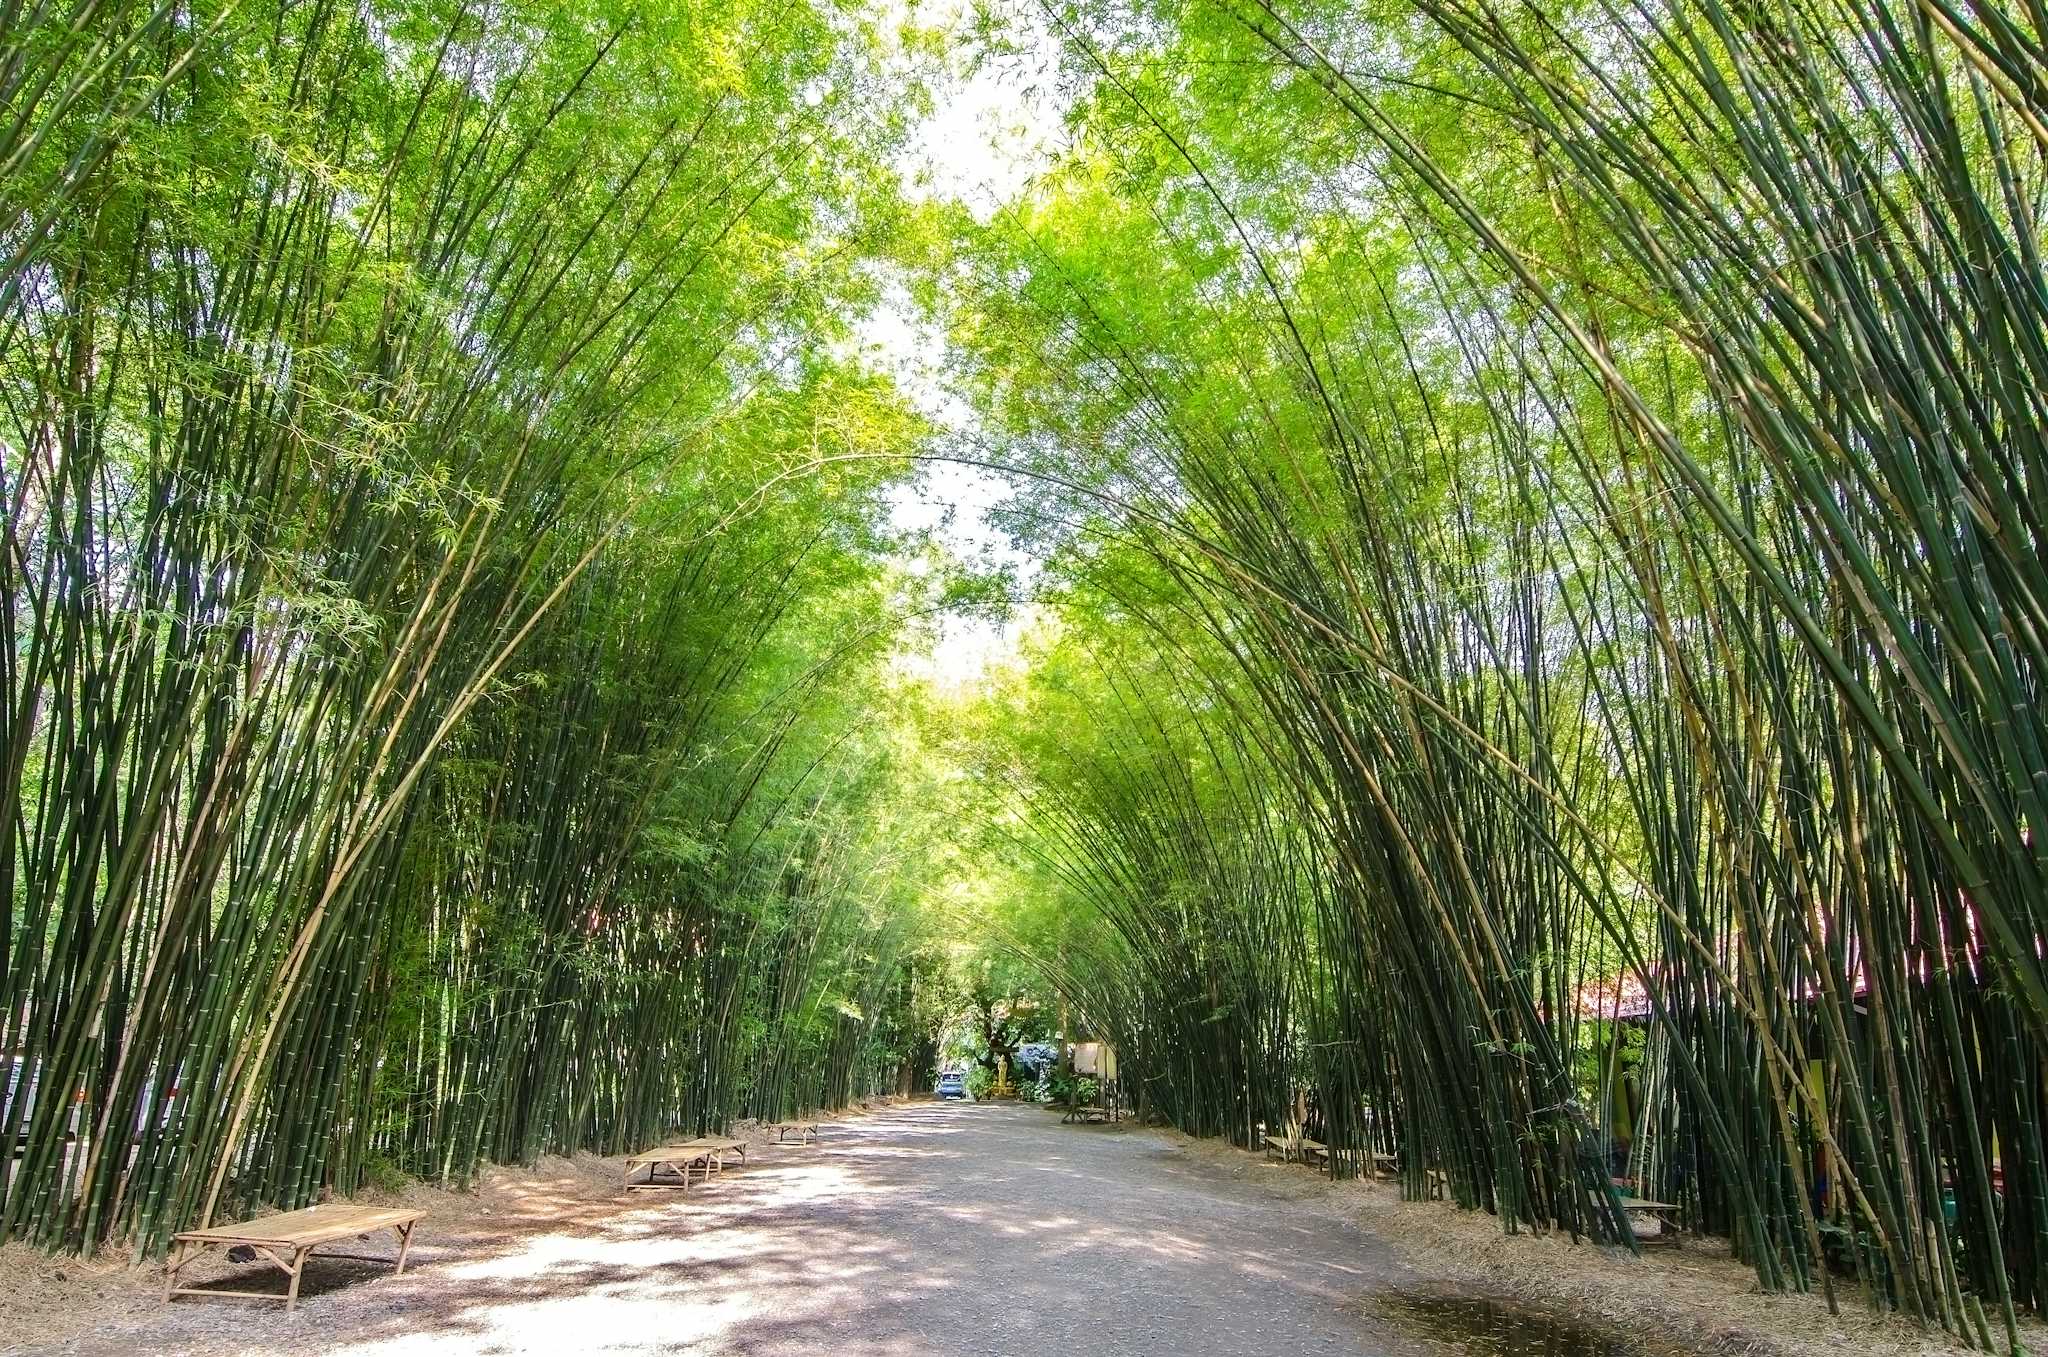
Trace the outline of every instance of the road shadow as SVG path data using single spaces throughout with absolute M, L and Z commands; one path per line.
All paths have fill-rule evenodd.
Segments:
M 1346 1301 L 1390 1267 L 1384 1247 L 1356 1232 L 1302 1229 L 1273 1204 L 1239 1199 L 1192 1175 L 1166 1175 L 1151 1137 L 1099 1136 L 1035 1109 L 1002 1105 L 914 1104 L 827 1125 L 816 1145 L 770 1146 L 688 1194 L 608 1192 L 587 1177 L 538 1178 L 488 1217 L 437 1232 L 432 1216 L 420 1224 L 405 1276 L 391 1277 L 384 1248 L 350 1242 L 346 1257 L 308 1261 L 296 1315 L 274 1302 L 188 1297 L 144 1315 L 74 1352 L 322 1352 L 344 1357 L 407 1357 L 411 1354 L 632 1353 L 839 1355 L 1171 1352 L 1177 1357 L 1361 1351 L 1357 1325 L 1342 1319 Z M 284 1292 L 284 1274 L 249 1268 L 208 1285 Z

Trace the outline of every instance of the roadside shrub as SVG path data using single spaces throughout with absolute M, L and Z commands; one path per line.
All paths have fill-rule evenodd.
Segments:
M 1100 1081 L 1092 1076 L 1077 1077 L 1055 1070 L 1042 1077 L 1038 1087 L 1038 1101 L 1063 1104 L 1070 1101 L 1082 1105 L 1093 1104 L 1100 1092 Z
M 388 1195 L 396 1195 L 412 1185 L 415 1180 L 390 1158 L 380 1154 L 372 1154 L 366 1158 L 364 1166 L 364 1180 L 367 1187 L 376 1192 Z

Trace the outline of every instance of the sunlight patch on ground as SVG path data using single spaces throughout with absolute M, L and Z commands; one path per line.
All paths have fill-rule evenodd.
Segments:
M 483 1350 L 497 1352 L 653 1352 L 712 1345 L 765 1323 L 820 1324 L 871 1299 L 877 1280 L 900 1265 L 888 1245 L 827 1227 L 806 1231 L 800 1223 L 819 1207 L 856 1204 L 897 1190 L 857 1178 L 857 1168 L 820 1164 L 747 1169 L 743 1192 L 729 1179 L 581 1231 L 536 1235 L 511 1254 L 442 1265 L 443 1284 L 467 1300 L 455 1314 L 430 1330 L 338 1347 L 343 1357 L 402 1357 L 446 1351 L 457 1335 L 489 1340 Z M 935 1152 L 864 1146 L 860 1155 L 927 1156 Z

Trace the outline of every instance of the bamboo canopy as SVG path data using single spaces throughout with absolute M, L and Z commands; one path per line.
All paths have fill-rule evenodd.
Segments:
M 401 1173 L 460 1182 L 486 1163 L 581 1147 L 621 1153 L 914 1085 L 932 1059 L 957 934 L 1022 963 L 1112 1049 L 1138 1112 L 1253 1146 L 1260 1126 L 1310 1125 L 1338 1174 L 1392 1162 L 1404 1187 L 1533 1230 L 1634 1247 L 1627 1198 L 1674 1204 L 1687 1229 L 1725 1238 L 1767 1289 L 1834 1289 L 1839 1279 L 1978 1348 L 2018 1348 L 2018 1314 L 2048 1307 L 2048 502 L 2048 17 L 2034 0 L 1192 0 L 1001 5 L 947 40 L 841 5 L 613 6 L 97 2 L 65 11 L 0 3 L 0 610 L 0 1093 L 0 1240 L 158 1252 L 177 1230 Z M 1036 43 L 1065 136 L 992 202 L 948 197 L 903 170 L 944 61 L 1001 60 Z M 897 515 L 936 461 L 1005 483 L 1000 524 L 1027 563 L 962 559 Z M 916 675 L 943 613 L 1001 625 L 1013 658 L 964 692 Z M 870 352 L 877 317 L 904 313 L 939 370 L 910 378 Z
M 1008 809 L 994 826 L 1066 904 L 1013 933 L 1140 1071 L 1140 1099 L 1187 1130 L 1251 1142 L 1312 1088 L 1338 1171 L 1393 1153 L 1407 1188 L 1498 1213 L 1504 1226 L 1634 1242 L 1614 1179 L 1729 1240 L 1766 1287 L 1827 1287 L 1847 1269 L 1875 1296 L 1984 1347 L 2017 1348 L 2016 1310 L 2048 1300 L 2048 1176 L 2043 1176 L 2044 936 L 2041 470 L 2048 306 L 2041 256 L 2043 16 L 2027 4 L 1293 4 L 1212 0 L 1135 18 L 1095 4 L 1043 10 L 1086 97 L 1073 152 L 975 244 L 969 319 L 981 404 L 1002 422 L 993 457 L 1033 468 L 1035 518 L 1089 528 L 1048 542 L 1063 591 L 1033 667 L 1057 678 L 1011 693 L 982 775 Z M 1628 1020 L 1577 998 L 1626 983 L 1642 996 Z
M 747 21 L 756 50 L 728 88 L 670 79 L 725 39 L 668 19 L 406 6 L 112 4 L 0 14 L 4 394 L 0 809 L 0 1054 L 6 1055 L 0 1238 L 160 1250 L 174 1231 L 399 1172 L 459 1182 L 484 1162 L 583 1148 L 616 1151 L 749 1115 L 786 1116 L 894 1085 L 911 922 L 899 909 L 905 824 L 863 808 L 892 752 L 833 702 L 877 666 L 891 634 L 878 560 L 858 544 L 879 462 L 763 495 L 758 486 L 823 427 L 847 450 L 889 446 L 914 424 L 897 394 L 826 354 L 834 328 L 806 317 L 863 286 L 823 234 L 869 229 L 839 184 L 878 153 L 803 94 L 853 77 L 820 12 L 798 7 Z

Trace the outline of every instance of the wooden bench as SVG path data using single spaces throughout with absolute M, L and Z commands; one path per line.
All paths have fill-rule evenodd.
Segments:
M 797 1136 L 805 1143 L 814 1143 L 817 1136 L 818 1126 L 816 1122 L 800 1120 L 792 1120 L 767 1124 L 763 1127 L 763 1131 L 772 1135 L 774 1143 L 785 1144 L 790 1136 Z
M 737 1155 L 742 1167 L 744 1167 L 749 1143 L 741 1138 L 725 1138 L 713 1137 L 705 1139 L 713 1153 L 713 1171 L 722 1173 L 724 1166 L 724 1158 L 728 1155 Z
M 652 1187 L 679 1187 L 687 1190 L 693 1170 L 701 1168 L 705 1177 L 709 1175 L 713 1152 L 706 1141 L 692 1141 L 673 1145 L 655 1147 L 628 1157 L 625 1163 L 625 1187 L 628 1191 Z M 636 1180 L 634 1176 L 636 1169 L 646 1169 L 646 1177 Z
M 1112 1119 L 1112 1112 L 1108 1107 L 1095 1105 L 1070 1107 L 1062 1117 L 1062 1124 L 1077 1123 L 1109 1123 Z
M 678 1144 L 653 1148 L 627 1158 L 625 1166 L 625 1186 L 627 1190 L 679 1187 L 687 1191 L 693 1172 L 700 1171 L 700 1180 L 723 1170 L 725 1155 L 737 1153 L 743 1165 L 745 1161 L 746 1141 L 737 1139 L 703 1137 Z M 645 1168 L 646 1177 L 635 1180 L 635 1170 Z
M 1334 1173 L 1334 1167 L 1339 1162 L 1356 1167 L 1361 1175 L 1374 1179 L 1395 1176 L 1399 1158 L 1392 1154 L 1376 1151 L 1359 1152 L 1343 1149 L 1331 1151 L 1318 1146 L 1312 1153 L 1321 1160 L 1324 1171 Z
M 324 1244 L 390 1227 L 398 1233 L 399 1247 L 393 1276 L 403 1273 L 414 1225 L 425 1212 L 407 1208 L 382 1208 L 331 1203 L 233 1225 L 181 1232 L 173 1236 L 173 1252 L 165 1267 L 164 1303 L 179 1295 L 228 1296 L 285 1301 L 288 1312 L 295 1310 L 304 1264 L 313 1250 Z M 177 1283 L 181 1270 L 212 1248 L 246 1247 L 289 1275 L 289 1287 L 282 1297 L 266 1292 L 180 1287 Z
M 1274 1134 L 1268 1133 L 1263 1136 L 1267 1157 L 1277 1157 L 1284 1162 L 1308 1162 L 1313 1159 L 1327 1159 L 1328 1151 L 1326 1145 L 1296 1133 Z
M 1638 1243 L 1647 1246 L 1676 1244 L 1682 1231 L 1678 1216 L 1682 1209 L 1679 1205 L 1624 1196 L 1619 1199 L 1624 1213 L 1649 1215 L 1659 1223 L 1659 1234 L 1648 1237 L 1638 1236 Z

